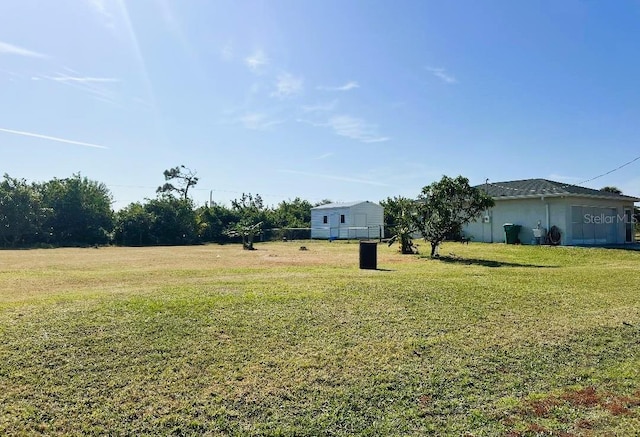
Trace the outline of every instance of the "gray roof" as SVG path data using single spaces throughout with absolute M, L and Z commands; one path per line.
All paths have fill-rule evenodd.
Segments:
M 374 205 L 378 205 L 374 203 L 367 201 L 355 201 L 353 202 L 345 202 L 331 203 L 317 206 L 312 208 L 313 209 L 323 209 L 342 208 L 346 208 L 354 206 L 360 204 L 365 203 L 369 203 Z
M 543 179 L 527 179 L 521 180 L 491 183 L 478 185 L 477 188 L 487 191 L 489 195 L 495 199 L 508 198 L 535 197 L 545 196 L 549 197 L 570 196 L 595 197 L 638 202 L 640 199 L 633 197 L 564 183 Z

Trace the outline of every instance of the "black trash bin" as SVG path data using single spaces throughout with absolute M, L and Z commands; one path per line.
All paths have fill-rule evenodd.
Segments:
M 505 232 L 505 244 L 517 244 L 521 242 L 518 237 L 521 227 L 520 225 L 516 225 L 511 223 L 506 223 L 503 225 Z
M 359 251 L 359 255 L 360 269 L 377 269 L 377 241 L 360 241 Z

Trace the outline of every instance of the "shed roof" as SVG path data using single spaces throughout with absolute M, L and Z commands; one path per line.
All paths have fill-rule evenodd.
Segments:
M 311 208 L 316 210 L 320 209 L 346 208 L 351 207 L 356 205 L 364 203 L 368 203 L 373 205 L 380 206 L 370 201 L 354 201 L 352 202 L 340 202 L 332 203 L 321 205 Z
M 612 199 L 639 202 L 638 198 L 569 184 L 543 179 L 525 179 L 521 180 L 500 182 L 484 184 L 476 186 L 476 188 L 485 189 L 490 196 L 495 199 L 510 198 L 520 198 L 545 196 L 550 197 L 571 196 L 592 197 Z

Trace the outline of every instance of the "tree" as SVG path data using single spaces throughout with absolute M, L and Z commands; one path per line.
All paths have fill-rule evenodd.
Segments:
M 165 181 L 175 181 L 176 186 L 170 182 L 165 182 L 165 184 L 157 188 L 156 193 L 165 193 L 170 194 L 174 192 L 179 193 L 182 199 L 187 200 L 188 198 L 188 193 L 189 189 L 197 184 L 199 179 L 196 175 L 198 173 L 182 165 L 165 170 L 163 173 Z
M 172 196 L 165 195 L 155 199 L 147 199 L 145 204 L 131 203 L 116 214 L 116 222 L 114 232 L 114 241 L 121 245 L 134 246 L 157 245 L 187 245 L 199 242 L 197 218 L 191 200 L 178 199 Z
M 235 238 L 239 236 L 242 240 L 243 249 L 248 250 L 254 250 L 253 243 L 254 238 L 261 233 L 262 222 L 251 224 L 242 221 L 235 224 L 224 232 L 229 236 Z
M 259 194 L 253 195 L 250 193 L 242 193 L 241 198 L 232 200 L 232 209 L 237 215 L 239 220 L 228 227 L 225 234 L 231 237 L 242 237 L 243 244 L 243 248 L 253 250 L 253 240 L 255 236 L 260 235 L 263 225 L 271 225 L 268 208 L 265 207 L 262 199 Z
M 229 241 L 229 237 L 225 232 L 231 224 L 239 222 L 240 218 L 237 212 L 223 205 L 213 203 L 213 205 L 200 207 L 196 212 L 197 225 L 198 235 L 201 241 L 208 242 L 214 242 L 221 243 Z
M 311 203 L 298 197 L 293 200 L 285 201 L 280 202 L 277 207 L 272 212 L 273 226 L 280 228 L 305 228 L 310 227 L 311 217 Z
M 61 245 L 88 245 L 103 244 L 108 242 L 113 228 L 113 212 L 111 208 L 112 196 L 105 184 L 81 177 L 80 174 L 74 174 L 71 178 L 61 179 L 54 179 L 38 186 L 42 198 L 43 206 L 51 210 L 44 223 L 45 230 L 51 238 L 48 242 Z
M 151 228 L 155 218 L 153 214 L 149 212 L 143 204 L 137 202 L 130 204 L 116 213 L 114 231 L 114 241 L 118 244 L 125 246 L 141 246 L 153 244 L 153 239 L 151 233 Z
M 400 244 L 400 252 L 403 254 L 412 254 L 417 252 L 413 244 L 412 236 L 419 228 L 417 217 L 417 212 L 416 203 L 414 200 L 400 196 L 393 198 L 389 197 L 384 201 L 380 202 L 384 208 L 385 222 L 386 227 L 390 230 L 392 235 L 389 241 L 389 247 L 397 240 Z
M 150 237 L 153 244 L 162 245 L 186 245 L 196 243 L 198 238 L 196 214 L 190 200 L 179 199 L 169 196 L 164 196 L 160 198 L 149 200 L 144 206 L 145 211 L 151 216 Z
M 240 221 L 242 221 L 248 225 L 263 222 L 264 226 L 268 228 L 272 227 L 272 217 L 270 213 L 271 212 L 264 204 L 263 200 L 259 194 L 253 195 L 250 193 L 242 193 L 241 199 L 235 199 L 231 201 L 232 209 L 239 217 Z
M 453 179 L 444 175 L 441 180 L 424 187 L 419 196 L 418 209 L 420 218 L 419 225 L 422 234 L 425 240 L 431 242 L 431 257 L 435 255 L 436 248 L 450 234 L 460 232 L 463 225 L 480 217 L 483 211 L 493 206 L 495 202 L 483 190 L 470 186 L 467 178 L 460 176 Z
M 23 179 L 11 178 L 8 174 L 4 174 L 4 178 L 0 184 L 0 240 L 4 246 L 14 247 L 35 241 L 40 231 L 45 211 L 41 206 L 41 198 L 38 192 Z
M 622 195 L 622 191 L 618 188 L 614 186 L 606 186 L 602 188 L 601 187 L 600 191 L 612 193 Z

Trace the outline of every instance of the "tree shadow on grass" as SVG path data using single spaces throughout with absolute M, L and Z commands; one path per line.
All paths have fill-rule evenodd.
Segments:
M 515 267 L 538 268 L 557 268 L 560 266 L 550 265 L 541 265 L 509 262 L 503 261 L 459 257 L 454 255 L 449 255 L 436 258 L 442 262 L 455 264 L 476 265 L 495 268 L 496 267 Z
M 599 247 L 607 249 L 612 249 L 630 251 L 640 251 L 640 243 L 626 243 L 624 244 L 609 245 L 599 246 L 584 246 L 587 247 Z

